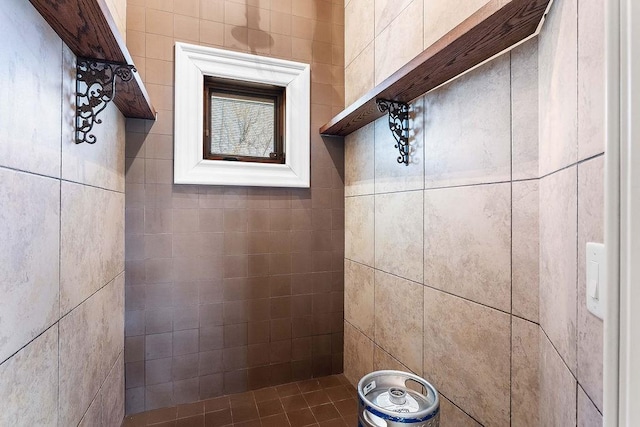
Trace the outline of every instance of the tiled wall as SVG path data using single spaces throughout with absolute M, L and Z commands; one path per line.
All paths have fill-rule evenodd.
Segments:
M 442 426 L 475 426 L 602 425 L 602 321 L 587 313 L 584 298 L 584 249 L 587 241 L 603 241 L 603 14 L 601 2 L 569 0 L 556 0 L 540 36 L 411 103 L 411 164 L 397 165 L 393 139 L 384 117 L 349 136 L 345 142 L 345 374 L 353 383 L 370 370 L 396 368 L 421 374 L 442 393 Z M 453 10 L 446 1 L 418 0 L 398 2 L 351 0 L 345 4 L 345 89 L 347 102 L 353 101 L 485 2 L 467 1 Z M 407 38 L 408 31 L 425 37 Z
M 128 45 L 160 116 L 155 124 L 133 120 L 127 121 L 126 164 L 126 409 L 130 413 L 342 371 L 344 219 L 343 143 L 321 138 L 316 130 L 343 107 L 343 5 L 341 1 L 310 0 L 153 0 L 129 0 L 127 6 Z M 312 72 L 311 116 L 311 189 L 257 188 L 172 185 L 173 132 L 173 44 L 178 41 L 251 52 L 310 63 Z
M 102 112 L 103 123 L 96 128 L 97 144 L 76 145 L 74 131 L 75 57 L 29 3 L 21 0 L 6 0 L 0 10 L 0 52 L 3 87 L 0 101 L 0 282 L 0 399 L 3 403 L 0 413 L 0 425 L 13 426 L 55 425 L 120 426 L 124 415 L 124 188 L 124 118 L 113 105 Z

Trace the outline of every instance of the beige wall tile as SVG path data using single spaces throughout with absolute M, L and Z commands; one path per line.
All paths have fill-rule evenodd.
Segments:
M 345 102 L 346 106 L 350 105 L 375 86 L 374 49 L 374 42 L 369 43 L 358 56 L 351 61 L 345 69 Z
M 127 0 L 106 0 L 107 6 L 116 24 L 118 30 L 124 38 L 126 34 L 126 18 Z
M 539 418 L 539 366 L 540 330 L 539 325 L 512 316 L 511 361 L 511 425 L 536 427 L 540 425 Z
M 102 414 L 101 421 L 103 426 L 119 426 L 124 418 L 124 372 L 123 353 L 121 353 L 116 362 L 112 367 L 108 375 L 103 384 L 99 394 L 102 410 Z
M 345 64 L 348 65 L 355 59 L 374 38 L 374 9 L 368 0 L 351 0 L 345 7 L 345 40 L 349 41 L 345 47 Z
M 367 337 L 345 320 L 344 325 L 344 374 L 351 384 L 355 387 L 361 378 L 366 374 L 373 371 L 373 342 Z
M 384 0 L 377 0 L 375 3 L 375 35 L 378 36 L 398 15 L 402 13 L 404 9 L 411 5 L 412 1 L 416 1 L 420 2 L 423 0 L 402 0 L 398 1 Z
M 200 20 L 194 17 L 179 15 L 173 15 L 173 29 L 175 40 L 184 40 L 198 43 L 200 34 Z M 167 83 L 173 86 L 173 81 Z
M 61 210 L 60 299 L 61 313 L 66 313 L 113 278 L 124 269 L 124 194 L 71 183 L 63 182 L 61 192 Z
M 375 271 L 375 340 L 378 345 L 414 372 L 420 372 L 422 364 L 423 314 L 423 308 L 420 302 L 423 297 L 423 288 L 421 284 L 409 281 L 380 271 Z
M 430 288 L 424 287 L 424 367 L 425 379 L 433 384 L 444 395 L 482 424 L 500 426 L 509 425 L 510 341 L 510 315 Z
M 523 317 L 534 322 L 538 322 L 539 316 L 539 208 L 540 201 L 539 194 L 539 183 L 536 179 L 532 181 L 514 182 L 512 186 L 512 252 L 511 256 L 512 286 L 512 314 Z
M 374 272 L 373 268 L 345 259 L 345 285 L 344 318 L 350 323 L 371 338 L 374 336 Z
M 452 9 L 450 1 L 445 0 L 424 0 L 424 47 L 427 48 L 441 37 L 454 28 L 465 19 L 470 16 L 488 2 L 488 0 L 465 0 L 456 2 L 456 7 Z
M 146 9 L 145 16 L 145 30 L 147 33 L 158 34 L 171 37 L 173 36 L 173 13 L 154 9 Z
M 174 10 L 175 14 L 184 15 L 195 17 L 200 17 L 200 11 L 201 3 L 207 2 L 205 0 L 181 0 L 174 3 Z
M 145 8 L 140 6 L 129 5 L 127 8 L 126 17 L 126 26 L 127 30 L 141 31 L 144 32 L 146 23 L 145 16 Z
M 580 2 L 578 10 L 578 56 L 577 60 L 578 74 L 578 130 L 578 161 L 603 152 L 605 144 L 605 115 L 606 111 L 605 90 L 605 3 L 597 1 Z
M 62 146 L 62 178 L 67 180 L 121 192 L 125 189 L 124 171 L 125 165 L 125 120 L 115 104 L 111 103 L 100 113 L 100 119 L 104 122 L 95 125 L 91 133 L 96 137 L 97 143 L 93 144 L 75 144 L 75 107 L 71 105 L 63 107 Z M 76 71 L 75 56 L 66 46 L 63 50 L 65 82 L 63 86 L 64 99 L 72 99 L 76 90 L 74 79 Z
M 13 426 L 35 426 L 56 425 L 58 417 L 58 327 L 52 327 L 24 348 L 9 360 L 0 365 L 0 397 L 3 403 L 3 409 L 0 413 L 0 425 Z
M 421 0 L 413 0 L 413 2 L 407 7 L 376 37 L 375 46 L 375 83 L 379 84 L 396 71 L 420 53 L 423 49 L 423 44 L 419 37 L 407 37 L 407 29 L 409 28 L 419 34 L 422 30 L 423 20 L 423 5 Z
M 603 321 L 590 313 L 586 306 L 586 242 L 604 242 L 604 155 L 578 165 L 578 303 L 578 320 L 577 324 L 578 348 L 578 355 L 577 380 L 601 412 L 603 408 Z
M 3 242 L 0 246 L 0 292 L 2 296 L 0 330 L 0 362 L 6 359 L 59 319 L 58 303 L 59 299 L 59 229 L 60 183 L 56 180 L 0 168 L 0 233 Z
M 74 402 L 74 404 L 61 406 L 59 416 L 59 425 L 70 425 L 78 423 L 81 419 L 85 410 L 90 404 L 122 350 L 124 325 L 122 320 L 114 320 L 119 317 L 112 314 L 123 311 L 123 295 L 123 279 L 115 279 L 59 321 L 60 341 L 59 345 L 60 357 L 59 363 L 60 375 L 60 384 L 59 393 L 61 402 Z
M 503 55 L 450 83 L 426 95 L 425 100 L 426 123 L 425 134 L 425 188 L 503 181 L 510 180 L 511 126 L 510 116 L 509 55 Z
M 582 387 L 578 386 L 578 399 L 577 422 L 577 427 L 601 427 L 603 424 L 603 417 L 596 407 L 586 394 Z
M 440 427 L 481 427 L 481 425 L 455 405 L 450 402 L 447 398 L 440 394 Z
M 416 282 L 423 283 L 423 191 L 412 191 L 410 192 L 380 194 L 375 196 L 375 268 L 382 270 Z
M 412 371 L 408 367 L 403 364 L 383 349 L 375 344 L 374 348 L 373 371 L 383 370 L 398 370 L 408 372 Z M 420 372 L 414 372 L 415 374 L 420 375 Z
M 539 89 L 539 159 L 540 175 L 545 175 L 573 163 L 577 160 L 577 38 L 577 0 L 568 0 L 553 5 L 546 19 L 544 28 L 539 37 L 538 51 Z
M 577 237 L 577 194 L 577 171 L 575 166 L 540 179 L 540 324 L 572 372 L 576 372 L 576 333 L 577 292 L 576 285 L 577 255 L 576 251 Z
M 561 358 L 543 332 L 541 332 L 540 339 L 540 425 L 551 426 L 563 426 L 576 425 L 576 380 Z
M 358 196 L 345 198 L 345 257 L 354 261 L 362 263 L 370 266 L 374 266 L 374 196 Z
M 511 307 L 511 279 L 510 275 L 511 249 L 511 228 L 510 183 L 478 186 L 425 190 L 425 216 L 424 227 L 425 257 L 424 270 L 425 284 L 501 310 L 509 312 Z
M 345 195 L 349 196 L 373 194 L 374 190 L 374 124 L 369 124 L 345 137 Z
M 399 153 L 396 140 L 389 128 L 389 120 L 386 115 L 375 121 L 375 193 L 399 191 L 419 190 L 424 188 L 424 108 L 423 99 L 421 98 L 411 103 L 409 113 L 410 126 L 409 141 L 409 164 L 398 163 Z
M 511 106 L 512 146 L 512 180 L 535 178 L 538 177 L 538 48 L 538 38 L 534 38 L 511 51 Z
M 4 82 L 3 94 L 0 98 L 0 165 L 59 178 L 60 172 L 61 83 L 62 55 L 62 42 L 48 24 L 29 3 L 17 0 L 10 0 L 4 3 L 0 11 L 0 20 L 3 24 L 3 36 L 0 42 L 0 59 L 3 65 L 0 71 L 0 76 Z M 42 68 L 40 64 L 48 64 Z

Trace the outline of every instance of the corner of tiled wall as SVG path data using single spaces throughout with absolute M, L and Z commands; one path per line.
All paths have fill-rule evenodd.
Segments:
M 585 242 L 603 240 L 602 44 L 598 40 L 602 27 L 599 2 L 588 2 L 577 11 L 575 0 L 554 4 L 541 35 L 454 81 L 412 102 L 412 161 L 407 168 L 395 164 L 393 144 L 383 119 L 368 125 L 345 138 L 345 375 L 354 385 L 365 372 L 387 368 L 413 371 L 431 381 L 441 392 L 442 425 L 596 425 L 602 422 L 602 322 L 585 310 L 583 268 Z M 345 90 L 347 103 L 352 102 L 405 62 L 412 43 L 397 51 L 397 56 L 384 54 L 385 68 L 378 64 L 381 53 L 398 47 L 396 32 L 386 30 L 405 23 L 405 32 L 409 27 L 425 34 L 422 49 L 483 5 L 487 1 L 466 2 L 464 11 L 453 13 L 447 2 L 422 1 L 376 2 L 375 8 L 367 8 L 362 0 L 351 0 L 345 4 Z M 424 22 L 406 27 L 413 17 L 402 18 L 407 10 L 423 11 Z M 423 364 L 415 366 L 415 354 L 422 354 Z M 389 342 L 389 327 L 396 332 Z
M 282 0 L 243 2 L 225 0 L 127 1 L 127 42 L 160 117 L 154 124 L 128 119 L 126 141 L 126 388 L 127 414 L 310 377 L 342 372 L 343 356 L 344 163 L 341 142 L 322 138 L 316 130 L 344 108 L 344 6 L 342 1 Z M 173 185 L 173 45 L 179 41 L 311 63 L 311 189 L 303 189 Z
M 0 263 L 3 267 L 0 336 L 0 398 L 5 404 L 0 415 L 0 425 L 120 425 L 124 416 L 124 141 L 124 118 L 112 104 L 101 115 L 102 123 L 95 127 L 96 145 L 74 143 L 75 108 L 71 102 L 75 89 L 75 57 L 29 2 L 10 0 L 4 4 L 0 14 L 3 30 L 0 52 L 4 65 L 4 95 L 0 101 L 0 148 L 4 154 L 0 160 L 0 203 L 3 207 L 0 224 L 3 243 L 0 252 Z

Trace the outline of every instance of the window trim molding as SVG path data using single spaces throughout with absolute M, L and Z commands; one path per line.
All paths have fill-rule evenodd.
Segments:
M 308 64 L 177 42 L 175 46 L 174 165 L 174 184 L 288 187 L 308 188 L 310 184 L 310 68 Z M 203 100 L 204 76 L 210 76 L 285 87 L 286 98 L 284 139 L 286 158 L 284 164 L 242 162 L 204 159 L 202 145 L 203 125 Z

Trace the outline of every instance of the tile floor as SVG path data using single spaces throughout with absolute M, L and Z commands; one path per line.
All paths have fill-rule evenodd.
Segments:
M 230 395 L 175 407 L 159 409 L 125 417 L 123 427 L 155 426 L 160 427 L 293 427 L 314 426 L 319 427 L 357 427 L 357 394 L 355 388 L 351 386 L 342 374 L 295 382 L 274 387 L 270 387 L 238 394 Z

